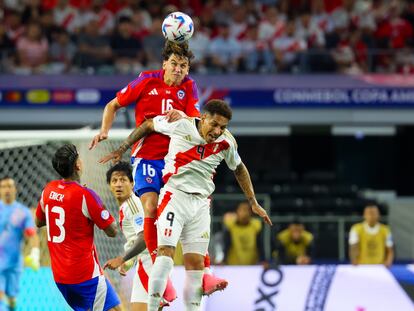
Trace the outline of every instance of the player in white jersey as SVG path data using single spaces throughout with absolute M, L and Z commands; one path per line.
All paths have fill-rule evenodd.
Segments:
M 143 235 L 144 211 L 140 200 L 133 192 L 133 188 L 132 167 L 126 162 L 119 162 L 108 170 L 106 176 L 109 187 L 119 206 L 119 221 L 121 229 L 126 239 L 124 247 L 125 254 L 109 260 L 105 263 L 104 268 L 115 269 L 119 269 L 120 274 L 125 276 L 128 269 L 135 261 L 135 256 L 137 256 L 131 296 L 131 311 L 147 311 L 148 289 L 148 283 L 149 275 L 152 265 L 151 257 L 146 247 Z M 161 305 L 166 305 L 163 300 Z
M 148 311 L 156 311 L 165 288 L 168 276 L 173 266 L 173 259 L 175 248 L 179 239 L 182 244 L 186 274 L 184 293 L 184 300 L 186 311 L 200 310 L 202 277 L 203 273 L 203 256 L 206 252 L 209 244 L 210 229 L 209 198 L 215 187 L 213 181 L 215 170 L 222 160 L 226 161 L 228 167 L 232 170 L 254 213 L 258 214 L 267 224 L 272 225 L 271 221 L 266 212 L 258 203 L 255 196 L 249 173 L 242 161 L 237 151 L 237 144 L 234 138 L 226 128 L 232 116 L 232 112 L 228 104 L 221 100 L 210 100 L 204 107 L 204 111 L 200 119 L 194 118 L 184 118 L 170 124 L 163 115 L 146 121 L 131 134 L 118 150 L 103 158 L 101 163 L 112 159 L 119 160 L 123 153 L 136 141 L 153 131 L 158 132 L 171 137 L 168 154 L 165 159 L 166 163 L 163 175 L 165 185 L 161 192 L 158 205 L 158 254 L 150 275 L 149 290 Z

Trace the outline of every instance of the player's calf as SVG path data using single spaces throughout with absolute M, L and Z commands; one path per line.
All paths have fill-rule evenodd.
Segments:
M 164 293 L 167 283 L 168 276 L 172 269 L 174 264 L 172 258 L 168 256 L 158 256 L 156 259 L 151 271 L 148 288 L 148 311 L 157 311 L 160 305 L 162 298 L 162 294 Z
M 202 286 L 203 270 L 193 270 L 191 271 L 187 270 L 186 275 L 184 291 L 184 304 L 187 311 L 199 311 L 201 306 L 202 292 L 201 288 Z

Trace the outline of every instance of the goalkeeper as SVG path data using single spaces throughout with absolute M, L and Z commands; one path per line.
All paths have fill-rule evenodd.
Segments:
M 16 201 L 17 188 L 14 180 L 10 177 L 4 177 L 0 179 L 0 311 L 11 310 L 16 310 L 16 300 L 19 290 L 19 281 L 22 271 L 22 240 L 26 238 L 31 248 L 31 253 L 25 259 L 25 263 L 35 270 L 39 269 L 39 242 L 32 215 L 27 207 Z M 8 309 L 5 300 L 6 295 L 8 299 Z

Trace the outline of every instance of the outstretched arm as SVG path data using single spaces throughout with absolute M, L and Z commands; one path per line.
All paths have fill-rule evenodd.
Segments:
M 143 232 L 140 232 L 137 236 L 137 238 L 133 245 L 126 251 L 124 255 L 113 258 L 107 261 L 104 266 L 104 269 L 107 268 L 114 270 L 118 268 L 124 263 L 130 259 L 141 253 L 146 247 L 144 236 Z
M 236 179 L 238 182 L 240 187 L 244 193 L 251 207 L 253 212 L 261 217 L 267 224 L 272 225 L 272 223 L 267 213 L 258 203 L 256 199 L 254 191 L 249 172 L 242 161 L 236 168 L 234 172 Z
M 122 156 L 133 144 L 154 131 L 154 124 L 152 119 L 149 119 L 144 122 L 138 127 L 134 129 L 124 142 L 122 143 L 118 149 L 110 153 L 99 160 L 99 163 L 105 163 L 111 160 L 115 163 L 120 161 L 122 158 Z

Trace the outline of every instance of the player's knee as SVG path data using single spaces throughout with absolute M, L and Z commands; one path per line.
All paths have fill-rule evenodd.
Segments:
M 184 261 L 185 269 L 188 270 L 203 270 L 204 268 L 204 256 L 194 253 L 187 253 L 185 254 L 184 255 Z
M 153 192 L 148 192 L 144 194 L 140 196 L 140 198 L 144 208 L 145 216 L 148 217 L 156 217 L 157 211 L 158 197 L 157 193 Z
M 159 246 L 157 256 L 167 256 L 173 258 L 175 253 L 175 247 L 169 246 Z
M 144 205 L 145 215 L 146 217 L 150 217 L 155 218 L 157 215 L 157 205 L 155 204 L 156 205 L 150 204 L 146 204 L 148 205 Z

